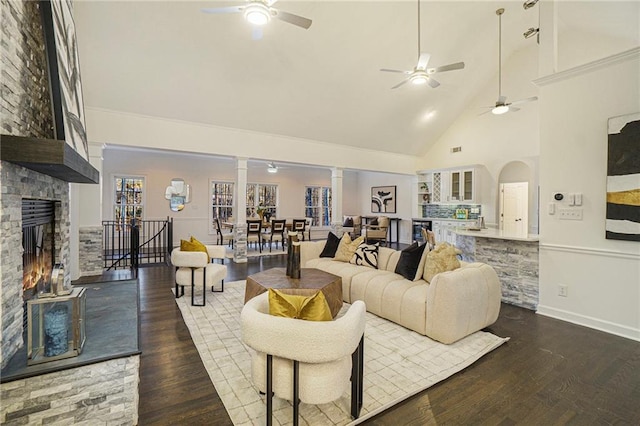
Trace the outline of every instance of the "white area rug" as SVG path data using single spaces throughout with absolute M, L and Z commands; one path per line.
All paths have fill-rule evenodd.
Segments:
M 354 423 L 350 416 L 350 394 L 346 393 L 338 400 L 332 403 L 320 405 L 300 404 L 301 425 L 340 425 L 355 424 L 425 389 L 463 369 L 508 340 L 486 332 L 477 332 L 451 345 L 445 345 L 371 314 L 367 313 L 365 336 L 364 403 L 360 418 Z M 265 425 L 266 406 L 265 399 L 251 383 L 251 350 L 243 344 L 239 322 L 241 310 L 243 306 L 245 281 L 225 283 L 224 293 L 208 293 L 206 307 L 191 306 L 189 294 L 176 300 L 206 369 L 232 420 L 235 425 Z M 274 397 L 274 425 L 292 424 L 292 405 L 287 401 Z M 343 311 L 350 305 L 345 304 Z

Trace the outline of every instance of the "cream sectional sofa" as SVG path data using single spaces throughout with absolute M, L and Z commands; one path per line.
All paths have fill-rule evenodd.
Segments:
M 411 281 L 394 272 L 402 252 L 384 247 L 380 247 L 378 257 L 378 269 L 319 257 L 325 245 L 325 241 L 309 241 L 301 243 L 301 266 L 308 268 L 316 268 L 342 277 L 343 301 L 350 303 L 358 299 L 365 302 L 367 311 L 446 344 L 450 344 L 496 322 L 500 310 L 501 294 L 500 283 L 495 271 L 491 266 L 481 263 L 462 263 L 461 267 L 453 271 L 439 273 L 431 279 L 430 283 L 423 280 Z

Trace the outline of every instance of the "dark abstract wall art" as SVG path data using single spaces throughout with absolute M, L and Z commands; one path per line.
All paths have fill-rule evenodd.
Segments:
M 608 129 L 607 186 L 606 227 L 606 238 L 619 240 L 640 241 L 640 113 L 609 118 Z

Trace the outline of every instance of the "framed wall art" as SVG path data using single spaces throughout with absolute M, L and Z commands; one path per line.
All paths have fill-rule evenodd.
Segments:
M 640 241 L 640 112 L 622 116 L 610 118 L 608 122 L 607 190 L 606 203 L 606 238 L 619 240 Z
M 54 122 L 54 139 L 64 140 L 87 161 L 89 160 L 88 145 L 86 133 L 82 88 L 77 43 L 73 17 L 71 0 L 52 1 L 46 0 L 39 1 L 41 11 L 45 45 L 49 75 L 50 90 Z
M 396 213 L 396 186 L 380 186 L 371 188 L 371 213 Z

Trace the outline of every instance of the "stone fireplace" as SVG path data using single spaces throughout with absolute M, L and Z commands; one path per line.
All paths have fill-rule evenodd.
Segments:
M 0 178 L 2 182 L 2 191 L 0 195 L 0 214 L 2 221 L 0 268 L 2 275 L 1 291 L 2 295 L 1 329 L 2 333 L 2 367 L 4 367 L 13 354 L 24 344 L 23 335 L 24 301 L 33 290 L 26 289 L 27 295 L 23 283 L 26 274 L 31 275 L 30 271 L 23 271 L 23 233 L 22 206 L 23 200 L 47 200 L 53 203 L 54 209 L 53 237 L 49 237 L 52 241 L 51 265 L 55 263 L 68 264 L 70 250 L 69 245 L 70 232 L 69 215 L 69 183 L 6 161 L 0 161 Z M 69 268 L 65 268 L 64 286 L 70 286 Z M 43 262 L 49 262 L 44 255 Z

